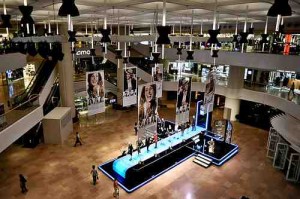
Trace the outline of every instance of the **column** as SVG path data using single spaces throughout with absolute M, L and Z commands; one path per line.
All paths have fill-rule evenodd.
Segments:
M 118 61 L 117 68 L 118 66 L 117 71 L 117 104 L 122 105 L 123 105 L 123 97 L 124 81 L 124 70 L 123 61 L 124 60 L 120 59 Z M 122 41 L 120 44 L 120 48 L 124 51 L 124 44 Z
M 65 25 L 61 25 L 60 28 L 60 33 L 62 37 L 62 50 L 64 54 L 64 56 L 63 60 L 58 63 L 59 79 L 59 87 L 60 91 L 61 105 L 64 107 L 71 107 L 72 118 L 74 118 L 76 114 L 75 115 L 74 94 L 74 85 L 73 81 L 74 69 L 72 60 L 71 47 L 70 43 L 68 41 L 67 24 Z
M 227 89 L 225 97 L 226 97 L 225 102 L 225 106 L 223 118 L 226 119 L 233 121 L 236 121 L 236 115 L 238 115 L 240 110 L 240 102 L 239 95 L 240 89 L 244 88 L 243 87 L 244 81 L 244 73 L 245 69 L 241 67 L 231 66 L 230 66 L 228 82 Z

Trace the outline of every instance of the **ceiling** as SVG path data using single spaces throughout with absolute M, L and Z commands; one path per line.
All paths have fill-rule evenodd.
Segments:
M 103 2 L 106 0 L 74 0 L 80 12 L 80 16 L 74 18 L 74 25 L 89 23 L 93 22 L 102 24 L 104 16 L 106 11 L 108 18 L 108 24 L 117 24 L 119 15 L 119 24 L 130 24 L 146 26 L 154 23 L 154 14 L 157 10 L 159 12 L 158 21 L 161 24 L 163 1 L 147 0 L 107 0 L 107 3 Z M 263 24 L 266 19 L 266 15 L 274 0 L 218 0 L 217 9 L 219 23 L 234 24 L 238 17 L 239 21 L 244 21 L 246 16 L 248 17 L 248 21 L 250 22 Z M 180 20 L 184 24 L 191 24 L 191 14 L 193 9 L 194 15 L 194 24 L 199 24 L 202 22 L 205 24 L 212 24 L 215 6 L 216 5 L 215 0 L 167 0 L 167 24 L 180 24 Z M 45 21 L 54 20 L 61 22 L 67 20 L 57 16 L 57 12 L 61 4 L 61 0 L 28 0 L 28 5 L 35 7 L 32 15 L 36 23 L 44 23 Z M 20 19 L 21 12 L 17 9 L 19 5 L 23 5 L 23 0 L 6 0 L 7 12 L 12 15 L 13 20 Z M 300 0 L 289 0 L 289 3 L 293 11 L 293 16 L 285 18 L 285 22 L 296 23 L 300 23 Z M 3 0 L 0 0 L 1 14 L 3 13 Z

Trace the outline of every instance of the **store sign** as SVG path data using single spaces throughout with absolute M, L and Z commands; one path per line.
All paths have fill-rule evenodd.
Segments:
M 86 58 L 90 57 L 91 52 L 90 51 L 89 49 L 77 49 L 75 54 L 76 58 Z

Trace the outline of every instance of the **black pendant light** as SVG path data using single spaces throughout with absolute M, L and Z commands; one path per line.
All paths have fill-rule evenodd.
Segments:
M 110 28 L 106 29 L 100 29 L 100 31 L 102 35 L 101 42 L 104 43 L 110 43 L 111 41 L 110 36 L 109 38 L 110 32 Z
M 177 50 L 177 55 L 182 55 L 182 47 L 178 47 Z
M 48 42 L 39 42 L 38 45 L 38 52 L 40 55 L 42 57 L 46 59 L 47 59 L 50 54 L 50 46 Z
M 69 31 L 71 30 L 68 31 L 69 37 L 68 41 L 71 42 L 76 42 L 77 41 L 76 38 L 76 31 Z
M 186 60 L 194 60 L 193 55 L 194 51 L 192 50 L 187 50 L 187 52 L 188 56 L 187 56 Z
M 52 48 L 50 54 L 51 55 L 53 60 L 55 60 L 62 61 L 64 56 L 64 54 L 62 52 L 62 47 L 61 43 L 57 42 L 55 42 L 52 44 Z
M 128 64 L 128 57 L 123 57 L 123 64 Z
M 212 50 L 212 53 L 211 57 L 216 58 L 218 57 L 218 54 L 219 50 Z
M 115 59 L 122 59 L 122 50 L 120 49 L 116 49 L 115 52 L 116 54 Z
M 155 64 L 159 63 L 159 60 L 160 52 L 152 52 L 153 60 Z
M 3 28 L 12 28 L 12 26 L 10 22 L 11 16 L 12 15 L 9 15 L 1 14 L 2 23 L 0 27 Z
M 92 56 L 96 56 L 95 49 L 96 48 L 91 48 L 90 51 L 90 55 Z
M 170 40 L 168 36 L 171 32 L 171 26 L 157 26 L 157 31 L 159 35 L 158 39 L 157 40 L 156 44 L 170 44 Z
M 34 24 L 34 21 L 32 17 L 31 16 L 32 10 L 33 12 L 33 7 L 31 6 L 27 6 L 21 5 L 23 6 L 19 6 L 19 9 L 22 14 L 21 23 L 22 24 L 26 27 L 26 23 L 27 24 L 31 25 Z
M 268 43 L 267 37 L 268 39 L 269 34 L 261 34 L 261 43 L 263 44 L 264 43 Z
M 34 42 L 27 42 L 27 53 L 31 56 L 36 56 L 38 52 L 37 53 L 36 47 Z
M 267 16 L 276 17 L 279 15 L 284 16 L 290 16 L 292 15 L 292 11 L 290 6 L 288 2 L 288 0 L 275 0 L 273 4 L 268 11 Z
M 218 44 L 219 42 L 217 38 L 217 35 L 220 34 L 220 33 L 219 29 L 215 30 L 210 29 L 209 31 L 208 29 L 208 32 L 210 36 L 210 37 L 207 42 L 207 43 L 212 44 Z
M 62 0 L 62 4 L 59 10 L 58 15 L 61 16 L 67 16 L 69 15 L 73 17 L 81 15 L 79 13 L 79 11 L 76 5 L 75 4 L 75 0 Z

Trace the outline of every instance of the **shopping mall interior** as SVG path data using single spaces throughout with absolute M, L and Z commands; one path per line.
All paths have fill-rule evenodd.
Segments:
M 134 199 L 185 198 L 240 199 L 297 198 L 300 194 L 300 6 L 299 0 L 165 0 L 161 1 L 149 0 L 0 0 L 0 198 L 37 198 L 127 198 Z

